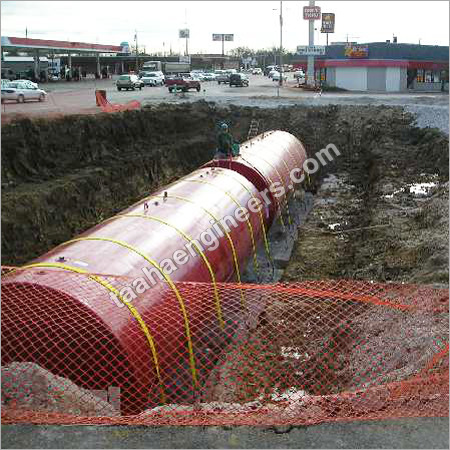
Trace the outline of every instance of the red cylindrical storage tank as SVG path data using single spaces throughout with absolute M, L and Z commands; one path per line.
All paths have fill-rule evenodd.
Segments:
M 294 184 L 290 176 L 292 169 L 301 169 L 296 175 L 297 179 L 303 171 L 303 164 L 307 158 L 305 148 L 298 139 L 289 133 L 277 130 L 263 133 L 240 145 L 240 156 L 227 160 L 212 160 L 203 167 L 225 167 L 243 175 L 255 185 L 260 192 L 266 191 L 269 202 L 269 208 L 270 214 L 269 223 L 271 223 L 279 210 L 283 207 L 289 194 L 293 191 Z
M 224 168 L 202 168 L 150 196 L 72 240 L 57 247 L 32 263 L 39 267 L 20 270 L 4 277 L 2 283 L 3 296 L 2 333 L 3 337 L 2 366 L 14 361 L 36 363 L 59 376 L 67 377 L 83 388 L 105 390 L 112 386 L 121 388 L 122 413 L 131 414 L 163 402 L 192 402 L 195 398 L 196 384 L 207 371 L 200 363 L 202 353 L 211 342 L 198 334 L 207 330 L 215 337 L 230 333 L 231 319 L 222 315 L 220 294 L 214 287 L 216 282 L 236 280 L 261 239 L 265 218 L 260 213 L 249 210 L 248 217 L 236 219 L 236 209 L 246 207 L 253 197 L 263 202 L 257 188 L 242 175 Z M 206 298 L 178 290 L 174 282 L 208 282 L 212 288 Z M 90 276 L 74 273 L 67 275 L 67 271 L 88 272 Z M 236 315 L 241 306 L 236 297 Z

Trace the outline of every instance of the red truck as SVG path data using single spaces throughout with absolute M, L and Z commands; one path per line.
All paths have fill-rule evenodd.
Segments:
M 181 91 L 186 92 L 190 89 L 196 89 L 198 93 L 201 89 L 200 82 L 191 78 L 188 74 L 179 74 L 175 76 L 166 77 L 165 84 L 168 88 L 169 92 L 173 92 L 176 85 L 176 89 Z

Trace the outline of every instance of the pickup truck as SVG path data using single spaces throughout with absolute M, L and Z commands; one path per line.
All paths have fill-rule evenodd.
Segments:
M 186 92 L 190 89 L 196 89 L 198 93 L 201 89 L 200 82 L 189 77 L 183 76 L 173 76 L 169 77 L 166 77 L 165 83 L 168 88 L 169 92 L 173 92 L 176 85 L 176 88 Z

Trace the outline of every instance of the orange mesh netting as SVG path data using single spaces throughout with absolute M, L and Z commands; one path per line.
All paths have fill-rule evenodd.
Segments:
M 125 104 L 112 104 L 98 91 L 95 92 L 97 103 L 99 105 L 103 112 L 119 112 L 129 110 L 139 109 L 141 107 L 141 103 L 135 100 L 129 102 Z
M 23 271 L 3 267 L 2 288 L 2 423 L 22 422 L 68 424 L 275 425 L 296 425 L 343 420 L 362 420 L 400 417 L 448 415 L 448 290 L 422 286 L 346 281 L 309 281 L 292 284 L 260 285 L 180 283 L 171 286 L 161 283 L 135 298 L 126 297 L 126 289 L 134 280 L 93 274 L 71 273 L 55 268 L 36 268 Z M 114 299 L 110 292 L 119 293 L 121 300 Z

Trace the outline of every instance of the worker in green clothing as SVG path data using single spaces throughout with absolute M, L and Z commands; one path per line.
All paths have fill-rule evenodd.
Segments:
M 220 130 L 218 136 L 218 145 L 214 159 L 225 159 L 231 156 L 235 156 L 239 155 L 239 144 L 235 143 L 233 137 L 230 132 L 227 124 L 223 123 L 220 127 Z

